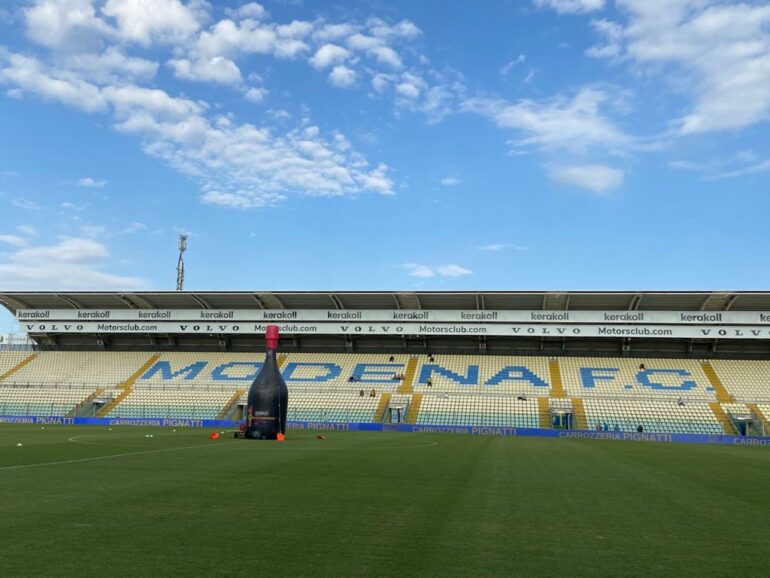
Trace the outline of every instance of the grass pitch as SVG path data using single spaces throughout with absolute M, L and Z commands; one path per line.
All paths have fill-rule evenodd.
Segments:
M 204 430 L 46 426 L 0 426 L 0 576 L 445 576 L 717 576 L 766 575 L 770 556 L 770 448 L 419 434 L 326 432 L 327 440 L 315 440 L 315 432 L 291 432 L 285 443 L 222 439 L 210 442 Z

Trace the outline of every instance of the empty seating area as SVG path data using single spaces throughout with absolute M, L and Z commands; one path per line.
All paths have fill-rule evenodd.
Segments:
M 0 376 L 4 374 L 32 355 L 32 353 L 28 351 L 0 351 Z
M 125 381 L 152 355 L 145 352 L 51 352 L 47 351 L 38 353 L 32 361 L 2 381 L 3 384 L 27 384 L 34 385 L 107 387 L 113 386 Z
M 579 397 L 605 397 L 667 399 L 677 399 L 681 397 L 687 399 L 716 400 L 716 394 L 704 372 L 700 362 L 696 360 L 674 359 L 639 359 L 572 357 L 558 358 L 564 390 L 568 396 Z
M 300 388 L 317 387 L 356 390 L 374 388 L 378 391 L 396 391 L 402 382 L 392 378 L 396 374 L 404 374 L 410 355 L 394 355 L 394 360 L 390 361 L 390 354 L 335 354 L 291 353 L 287 357 L 282 369 L 283 374 L 290 387 Z M 352 376 L 356 381 L 351 381 Z
M 726 390 L 738 400 L 751 401 L 770 401 L 770 361 L 739 360 L 716 360 L 710 362 Z
M 33 416 L 63 416 L 71 411 L 93 393 L 94 389 L 86 388 L 21 387 L 10 387 L 0 385 L 0 415 Z
M 109 417 L 140 418 L 214 419 L 232 397 L 232 393 L 225 391 L 187 390 L 182 395 L 179 391 L 167 390 L 154 390 L 148 388 L 132 392 L 109 413 Z
M 186 352 L 171 352 L 162 354 L 135 382 L 135 388 L 176 389 L 225 389 L 233 391 L 239 388 L 246 387 L 251 383 L 261 367 L 264 360 L 264 353 Z
M 367 395 L 361 398 L 357 393 L 335 392 L 319 392 L 299 391 L 291 394 L 289 398 L 288 413 L 287 419 L 298 421 L 343 422 L 371 422 L 378 418 L 375 414 L 381 396 L 370 397 Z
M 770 404 L 757 404 L 757 406 L 765 420 L 769 422 L 770 422 Z
M 434 394 L 424 396 L 416 423 L 424 425 L 450 425 L 506 427 L 539 428 L 539 415 L 537 399 L 520 400 L 513 396 L 463 395 L 444 395 Z
M 595 429 L 606 424 L 608 431 L 620 430 L 626 432 L 636 432 L 640 424 L 645 432 L 696 434 L 722 434 L 723 430 L 707 403 L 687 402 L 681 406 L 675 401 L 661 400 L 630 401 L 614 399 L 585 399 L 583 402 L 588 428 Z
M 435 355 L 433 363 L 425 356 L 420 356 L 414 383 L 414 390 L 428 392 L 455 392 L 459 393 L 480 392 L 520 394 L 535 396 L 548 396 L 550 391 L 550 381 L 548 365 L 548 359 L 543 357 L 490 356 L 465 355 Z M 427 379 L 431 380 L 430 386 Z

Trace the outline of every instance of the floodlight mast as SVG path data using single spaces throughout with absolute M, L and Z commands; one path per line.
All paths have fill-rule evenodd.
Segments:
M 184 280 L 185 272 L 183 255 L 187 248 L 187 244 L 188 234 L 184 233 L 179 235 L 179 242 L 178 246 L 179 254 L 177 269 L 176 291 L 183 291 L 184 285 Z

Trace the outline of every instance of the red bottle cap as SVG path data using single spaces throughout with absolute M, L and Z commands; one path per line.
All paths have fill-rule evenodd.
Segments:
M 277 325 L 267 325 L 265 337 L 266 339 L 266 345 L 267 349 L 277 350 L 278 346 L 279 336 L 279 329 Z

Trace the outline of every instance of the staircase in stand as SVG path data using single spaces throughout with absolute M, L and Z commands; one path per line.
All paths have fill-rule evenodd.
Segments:
M 715 417 L 721 425 L 724 433 L 728 435 L 736 435 L 737 433 L 733 424 L 722 407 L 718 402 L 710 402 L 709 405 Z
M 0 375 L 0 382 L 10 376 L 24 367 L 36 358 L 38 354 L 33 354 L 23 360 L 15 366 L 4 373 Z
M 98 417 L 105 417 L 121 402 L 133 391 L 133 386 L 138 379 L 160 358 L 161 354 L 154 354 L 147 361 L 124 382 L 117 387 L 122 390 L 121 393 L 110 402 L 104 405 L 97 414 Z
M 227 419 L 230 414 L 232 414 L 238 402 L 247 389 L 243 388 L 237 390 L 220 411 L 217 416 L 217 419 Z
M 417 393 L 412 396 L 412 400 L 409 406 L 406 418 L 405 423 L 410 424 L 415 424 L 418 418 L 419 412 L 423 397 L 423 394 Z
M 712 365 L 708 362 L 703 362 L 702 366 L 704 373 L 708 379 L 716 394 L 717 400 L 721 403 L 731 403 L 735 402 L 734 396 L 731 395 L 726 389 Z
M 551 421 L 549 397 L 538 397 L 538 404 L 539 424 L 541 429 L 551 429 L 552 425 Z
M 399 387 L 398 392 L 402 394 L 409 394 L 413 393 L 413 384 L 416 372 L 417 364 L 417 357 L 412 357 L 408 360 L 407 364 L 402 382 Z
M 385 393 L 381 395 L 381 396 L 374 414 L 374 422 L 381 423 L 385 423 L 387 416 L 387 411 L 392 396 L 391 393 Z
M 587 430 L 588 428 L 587 420 L 583 403 L 581 398 L 572 398 L 571 400 L 572 402 L 573 412 L 575 423 L 575 428 L 579 430 Z
M 550 359 L 548 363 L 551 385 L 551 397 L 558 398 L 564 398 L 565 394 L 561 377 L 560 367 L 557 359 Z

